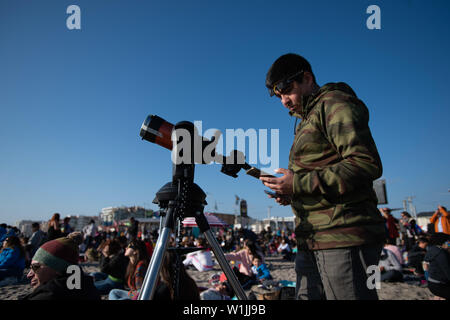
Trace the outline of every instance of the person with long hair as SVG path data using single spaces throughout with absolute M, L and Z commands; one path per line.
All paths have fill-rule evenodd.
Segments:
M 111 290 L 109 294 L 109 300 L 136 300 L 139 294 L 149 263 L 149 259 L 146 246 L 144 242 L 140 240 L 132 240 L 127 247 L 125 252 L 125 256 L 129 258 L 129 261 L 125 276 L 129 290 L 115 289 Z
M 199 290 L 195 281 L 189 276 L 182 262 L 179 265 L 179 271 L 178 295 L 176 296 L 174 285 L 175 280 L 176 256 L 175 252 L 169 251 L 165 255 L 160 274 L 160 281 L 157 285 L 157 288 L 154 296 L 154 300 L 165 300 L 169 298 L 172 300 L 200 300 Z
M 61 229 L 60 222 L 60 214 L 58 213 L 54 213 L 51 219 L 49 220 L 48 225 L 47 236 L 47 240 L 50 241 L 59 238 L 63 236 Z
M 99 247 L 101 253 L 100 262 L 100 272 L 95 272 L 90 274 L 95 279 L 94 285 L 101 294 L 108 294 L 113 289 L 123 289 L 125 281 L 125 275 L 128 265 L 128 258 L 126 257 L 121 249 L 120 243 L 116 240 L 106 239 Z
M 242 249 L 234 253 L 229 253 L 225 254 L 225 258 L 229 261 L 233 261 L 240 262 L 238 270 L 234 270 L 240 282 L 244 289 L 249 288 L 251 285 L 256 283 L 256 277 L 251 269 L 253 265 L 253 258 L 258 257 L 263 264 L 264 262 L 264 256 L 260 250 L 259 251 L 256 245 L 252 240 L 246 239 Z
M 0 252 L 0 282 L 6 278 L 13 277 L 22 278 L 25 266 L 25 250 L 21 243 L 20 239 L 16 236 L 10 236 L 4 241 L 2 250 Z

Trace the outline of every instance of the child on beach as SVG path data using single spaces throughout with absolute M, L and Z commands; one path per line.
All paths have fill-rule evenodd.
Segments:
M 212 275 L 208 282 L 209 282 L 213 287 L 201 292 L 200 297 L 201 300 L 231 300 L 231 298 L 230 298 L 233 294 L 227 282 L 228 281 L 220 281 L 220 274 L 216 274 Z
M 254 257 L 252 263 L 253 261 L 252 271 L 256 276 L 259 282 L 260 281 L 261 282 L 265 280 L 271 280 L 273 279 L 267 266 L 265 263 L 262 263 L 260 258 L 256 256 L 257 257 Z

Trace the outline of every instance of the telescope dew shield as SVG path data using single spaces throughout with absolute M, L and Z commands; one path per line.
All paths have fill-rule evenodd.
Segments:
M 155 115 L 149 115 L 145 120 L 141 127 L 140 135 L 143 139 L 153 143 L 155 143 L 167 149 L 172 150 L 173 144 L 171 138 L 172 133 L 174 125 Z

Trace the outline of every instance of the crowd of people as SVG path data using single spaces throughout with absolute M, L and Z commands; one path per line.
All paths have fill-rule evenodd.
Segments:
M 427 286 L 430 291 L 437 297 L 443 298 L 447 300 L 450 299 L 450 256 L 449 252 L 450 230 L 450 217 L 449 213 L 445 207 L 439 206 L 435 211 L 427 226 L 426 231 L 419 227 L 415 219 L 406 211 L 402 212 L 400 219 L 395 218 L 391 213 L 390 208 L 382 208 L 380 211 L 386 223 L 386 242 L 382 251 L 381 258 L 379 264 L 381 275 L 381 281 L 390 282 L 414 281 L 423 286 Z
M 39 223 L 33 223 L 31 237 L 27 238 L 20 234 L 18 229 L 4 224 L 0 225 L 0 239 L 2 247 L 0 254 L 0 284 L 8 284 L 7 279 L 25 280 L 24 270 L 29 270 L 26 276 L 34 290 L 22 299 L 29 300 L 56 299 L 101 299 L 106 297 L 110 300 L 136 300 L 140 292 L 158 236 L 158 231 L 140 233 L 138 222 L 132 217 L 126 232 L 100 232 L 93 219 L 81 232 L 74 232 L 69 218 L 60 223 L 60 215 L 55 213 L 49 221 L 47 232 L 41 231 Z M 450 231 L 448 210 L 440 206 L 431 219 L 427 232 L 418 227 L 415 220 L 406 212 L 401 212 L 401 219 L 396 219 L 388 208 L 379 209 L 386 224 L 386 242 L 383 248 L 379 265 L 382 281 L 390 282 L 410 280 L 417 280 L 423 286 L 427 286 L 436 297 L 449 299 L 450 263 L 448 244 Z M 225 273 L 214 274 L 209 280 L 210 288 L 198 287 L 187 271 L 190 267 L 200 272 L 213 271 L 215 263 L 214 255 L 203 237 L 195 237 L 184 228 L 179 235 L 170 237 L 169 248 L 188 248 L 187 253 L 180 253 L 176 250 L 169 250 L 163 262 L 154 299 L 187 299 L 191 300 L 230 299 L 235 295 Z M 244 290 L 271 280 L 270 267 L 266 262 L 267 257 L 275 255 L 287 261 L 294 261 L 297 253 L 297 244 L 294 232 L 287 230 L 274 230 L 269 227 L 258 234 L 248 229 L 220 228 L 216 234 L 216 238 Z M 67 267 L 89 261 L 98 263 L 99 271 L 88 274 L 81 273 L 82 290 L 74 291 L 67 288 Z M 174 268 L 178 269 L 179 279 L 178 290 L 174 290 Z
M 48 222 L 46 231 L 42 231 L 39 223 L 32 223 L 32 235 L 26 238 L 17 228 L 2 224 L 0 228 L 0 236 L 2 247 L 0 254 L 0 285 L 4 285 L 28 280 L 33 288 L 33 293 L 24 297 L 25 300 L 56 299 L 99 299 L 106 296 L 111 300 L 137 299 L 158 237 L 158 230 L 140 232 L 139 224 L 134 218 L 130 219 L 129 227 L 123 232 L 111 231 L 100 231 L 93 220 L 79 232 L 75 232 L 70 223 L 70 218 L 61 219 L 59 214 L 55 213 Z M 234 293 L 224 273 L 218 275 L 217 279 L 210 279 L 211 288 L 198 287 L 186 270 L 191 267 L 201 272 L 212 270 L 216 262 L 213 254 L 203 237 L 195 237 L 182 229 L 180 237 L 170 236 L 170 248 L 188 247 L 193 251 L 186 254 L 179 254 L 169 250 L 163 264 L 154 299 L 174 299 L 175 294 L 180 299 L 211 299 L 213 292 L 225 299 L 231 299 Z M 295 245 L 295 238 L 292 232 L 272 232 L 270 228 L 258 234 L 246 229 L 237 230 L 229 229 L 219 229 L 216 235 L 226 257 L 234 266 L 234 272 L 244 288 L 272 279 L 264 257 L 277 254 L 292 262 Z M 69 277 L 66 270 L 69 265 L 78 265 L 85 262 L 97 262 L 99 271 L 88 274 L 82 273 L 83 290 L 79 291 L 68 290 L 64 285 Z M 173 288 L 174 267 L 179 269 L 180 281 L 179 286 L 180 290 L 175 293 Z

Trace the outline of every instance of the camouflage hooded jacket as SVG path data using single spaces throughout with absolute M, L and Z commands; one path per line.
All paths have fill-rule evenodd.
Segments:
M 292 209 L 296 217 L 296 231 L 299 247 L 306 245 L 312 250 L 356 246 L 365 244 L 382 242 L 385 236 L 384 222 L 377 208 L 377 200 L 373 187 L 373 181 L 382 175 L 382 164 L 368 125 L 369 116 L 367 107 L 356 96 L 353 90 L 346 83 L 329 83 L 320 88 L 318 92 L 307 99 L 301 114 L 292 114 L 302 119 L 301 123 L 297 126 L 295 138 L 289 155 L 289 168 L 294 172 Z

